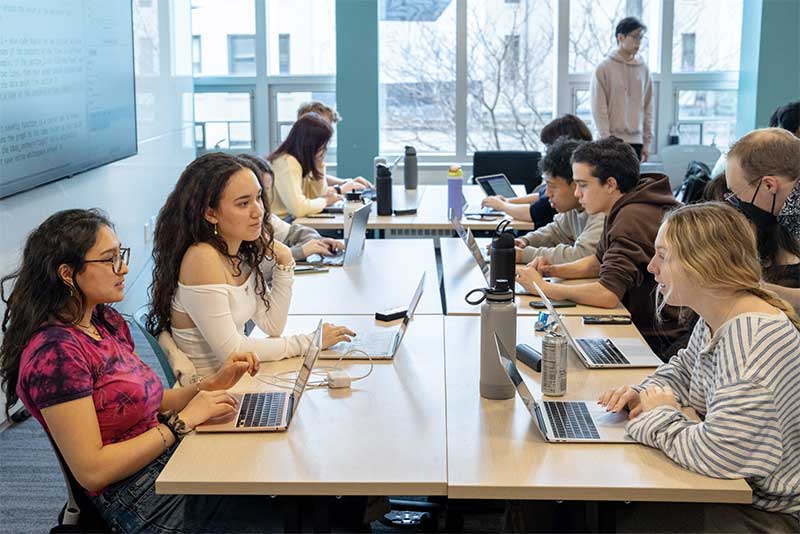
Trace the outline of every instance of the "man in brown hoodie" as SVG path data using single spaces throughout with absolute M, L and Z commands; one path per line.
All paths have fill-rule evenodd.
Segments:
M 606 214 L 603 232 L 595 254 L 569 263 L 554 266 L 541 257 L 517 272 L 518 281 L 532 291 L 534 281 L 551 299 L 569 299 L 578 303 L 607 308 L 613 308 L 621 302 L 631 314 L 633 322 L 656 354 L 664 358 L 671 357 L 664 351 L 686 332 L 686 326 L 678 321 L 678 310 L 667 305 L 662 312 L 660 322 L 656 319 L 655 302 L 656 281 L 647 267 L 655 252 L 654 243 L 664 213 L 681 205 L 673 197 L 667 176 L 640 177 L 638 160 L 633 149 L 620 139 L 612 137 L 580 145 L 572 155 L 573 177 L 576 187 L 575 195 L 588 214 L 602 213 Z M 545 282 L 542 275 L 566 279 L 599 278 L 597 282 L 574 285 L 564 285 Z

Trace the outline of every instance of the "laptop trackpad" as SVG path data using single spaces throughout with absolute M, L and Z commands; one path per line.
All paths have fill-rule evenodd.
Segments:
M 644 357 L 653 355 L 652 351 L 646 343 L 638 338 L 626 337 L 613 337 L 612 339 L 614 344 L 623 354 L 629 358 Z
M 593 402 L 587 402 L 588 407 L 602 440 L 614 442 L 632 442 L 633 440 L 626 434 L 625 430 L 628 420 L 628 410 L 624 409 L 617 413 L 607 412 L 605 408 Z

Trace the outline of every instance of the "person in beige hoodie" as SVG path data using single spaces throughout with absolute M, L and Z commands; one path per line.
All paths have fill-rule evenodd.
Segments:
M 647 161 L 649 154 L 649 147 L 653 132 L 653 85 L 649 69 L 638 53 L 647 27 L 635 17 L 626 17 L 617 24 L 615 31 L 616 40 L 618 45 L 595 70 L 591 78 L 590 85 L 591 109 L 594 122 L 600 139 L 613 136 L 621 139 L 632 146 L 642 162 Z

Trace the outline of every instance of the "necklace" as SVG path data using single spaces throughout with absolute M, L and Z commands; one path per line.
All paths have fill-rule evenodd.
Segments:
M 76 323 L 76 326 L 89 336 L 96 340 L 102 339 L 101 335 L 95 325 L 90 322 L 88 326 L 83 325 L 79 323 Z

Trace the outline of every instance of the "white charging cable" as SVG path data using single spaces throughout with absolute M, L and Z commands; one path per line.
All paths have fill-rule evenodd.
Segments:
M 321 377 L 315 380 L 309 380 L 306 387 L 315 388 L 327 387 L 334 388 L 345 388 L 350 387 L 351 383 L 360 380 L 367 378 L 372 372 L 374 368 L 374 364 L 370 355 L 363 351 L 358 349 L 352 349 L 339 357 L 334 365 L 330 366 L 319 366 L 312 369 L 311 374 L 316 377 Z M 370 361 L 370 367 L 366 374 L 356 377 L 350 377 L 346 370 L 339 367 L 342 361 L 353 354 L 362 354 Z M 292 389 L 296 382 L 299 371 L 287 371 L 270 375 L 257 375 L 256 379 L 267 384 L 286 389 Z

